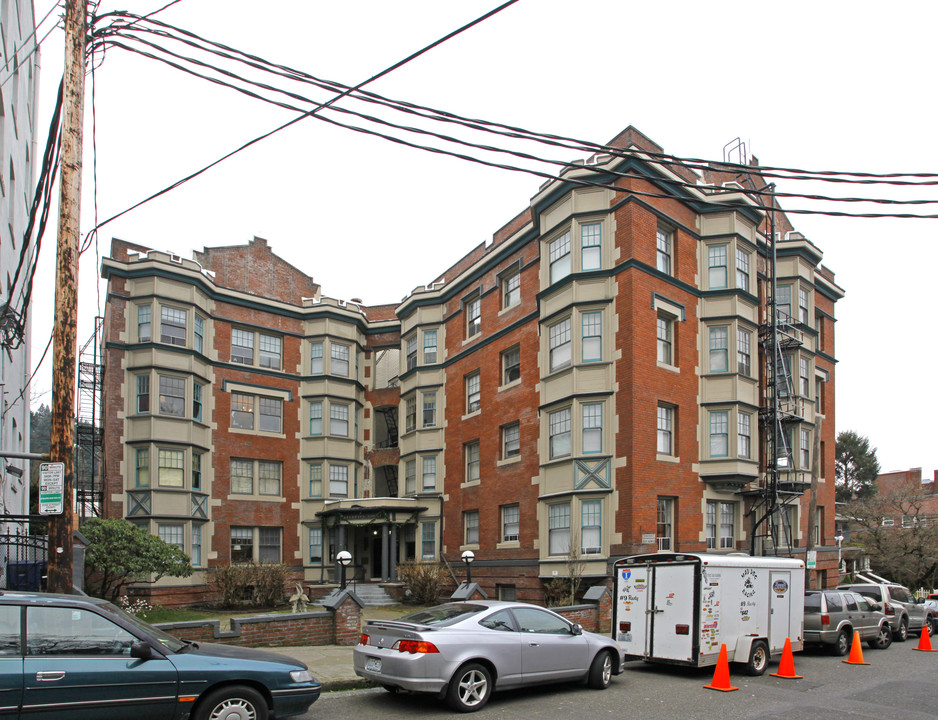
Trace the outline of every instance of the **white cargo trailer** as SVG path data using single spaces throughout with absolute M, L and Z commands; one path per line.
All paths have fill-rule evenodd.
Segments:
M 793 651 L 803 649 L 803 629 L 805 577 L 804 562 L 795 559 L 734 554 L 655 553 L 628 557 L 615 562 L 615 596 L 613 634 L 629 659 L 702 667 L 717 664 L 721 644 L 726 644 L 729 662 L 744 663 L 747 674 L 761 675 L 766 669 L 770 655 L 782 653 L 786 639 L 790 639 Z

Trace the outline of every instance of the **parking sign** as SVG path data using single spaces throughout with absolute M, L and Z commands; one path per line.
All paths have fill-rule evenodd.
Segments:
M 44 515 L 58 515 L 64 513 L 64 488 L 65 482 L 64 463 L 41 463 L 40 467 L 39 480 L 39 514 Z

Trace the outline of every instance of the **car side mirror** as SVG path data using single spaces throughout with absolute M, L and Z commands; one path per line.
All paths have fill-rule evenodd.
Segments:
M 572 635 L 577 636 L 582 634 L 583 630 L 582 626 L 578 624 L 573 624 L 571 627 L 571 631 Z
M 876 611 L 882 611 L 882 606 L 880 603 L 876 602 L 871 602 L 870 604 L 873 610 Z
M 152 648 L 148 643 L 140 641 L 136 641 L 131 644 L 130 653 L 130 657 L 142 660 L 148 660 L 153 659 L 155 655 Z
M 914 600 L 915 604 L 924 604 L 924 599 L 922 598 L 915 598 Z

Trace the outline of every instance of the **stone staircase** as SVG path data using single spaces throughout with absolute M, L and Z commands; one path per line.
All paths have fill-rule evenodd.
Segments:
M 371 607 L 388 606 L 397 604 L 380 585 L 372 584 L 357 583 L 348 587 L 362 600 L 366 607 Z

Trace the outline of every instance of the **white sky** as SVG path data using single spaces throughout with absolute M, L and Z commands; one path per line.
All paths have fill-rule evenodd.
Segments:
M 548 133 L 606 142 L 631 123 L 674 155 L 720 160 L 724 146 L 739 136 L 764 165 L 877 172 L 938 172 L 933 82 L 938 3 L 928 0 L 893 3 L 789 0 L 785 3 L 594 0 L 523 0 L 368 87 L 386 96 Z M 413 288 L 430 281 L 524 208 L 542 180 L 410 149 L 307 119 L 102 229 L 99 245 L 81 258 L 79 345 L 87 340 L 104 295 L 94 291 L 101 259 L 114 236 L 189 257 L 193 250 L 265 237 L 278 254 L 315 278 L 325 295 L 373 304 L 397 302 Z M 929 479 L 938 467 L 935 272 L 938 262 L 938 220 L 844 219 L 792 215 L 795 226 L 820 247 L 847 297 L 837 305 L 836 427 L 869 436 L 885 471 L 921 466 Z M 103 220 L 296 115 L 113 48 L 96 69 L 97 216 Z M 304 1 L 184 0 L 156 17 L 220 42 L 328 79 L 354 85 L 493 8 L 498 0 L 380 0 Z M 32 351 L 37 363 L 48 340 L 53 307 L 55 220 L 52 215 L 36 280 Z M 63 32 L 57 30 L 43 44 L 39 127 L 44 134 L 62 67 Z M 780 191 L 907 198 L 896 188 L 786 182 Z M 94 227 L 90 91 L 86 107 L 82 233 Z M 51 350 L 33 385 L 33 404 L 51 401 Z M 161 7 L 166 0 L 126 3 L 103 1 L 100 11 L 131 7 L 141 14 Z M 541 147 L 527 150 L 568 161 L 586 154 Z M 938 204 L 898 209 L 938 214 Z M 54 0 L 35 0 L 38 21 Z M 791 198 L 783 207 L 819 207 Z M 937 188 L 919 197 L 938 199 Z

